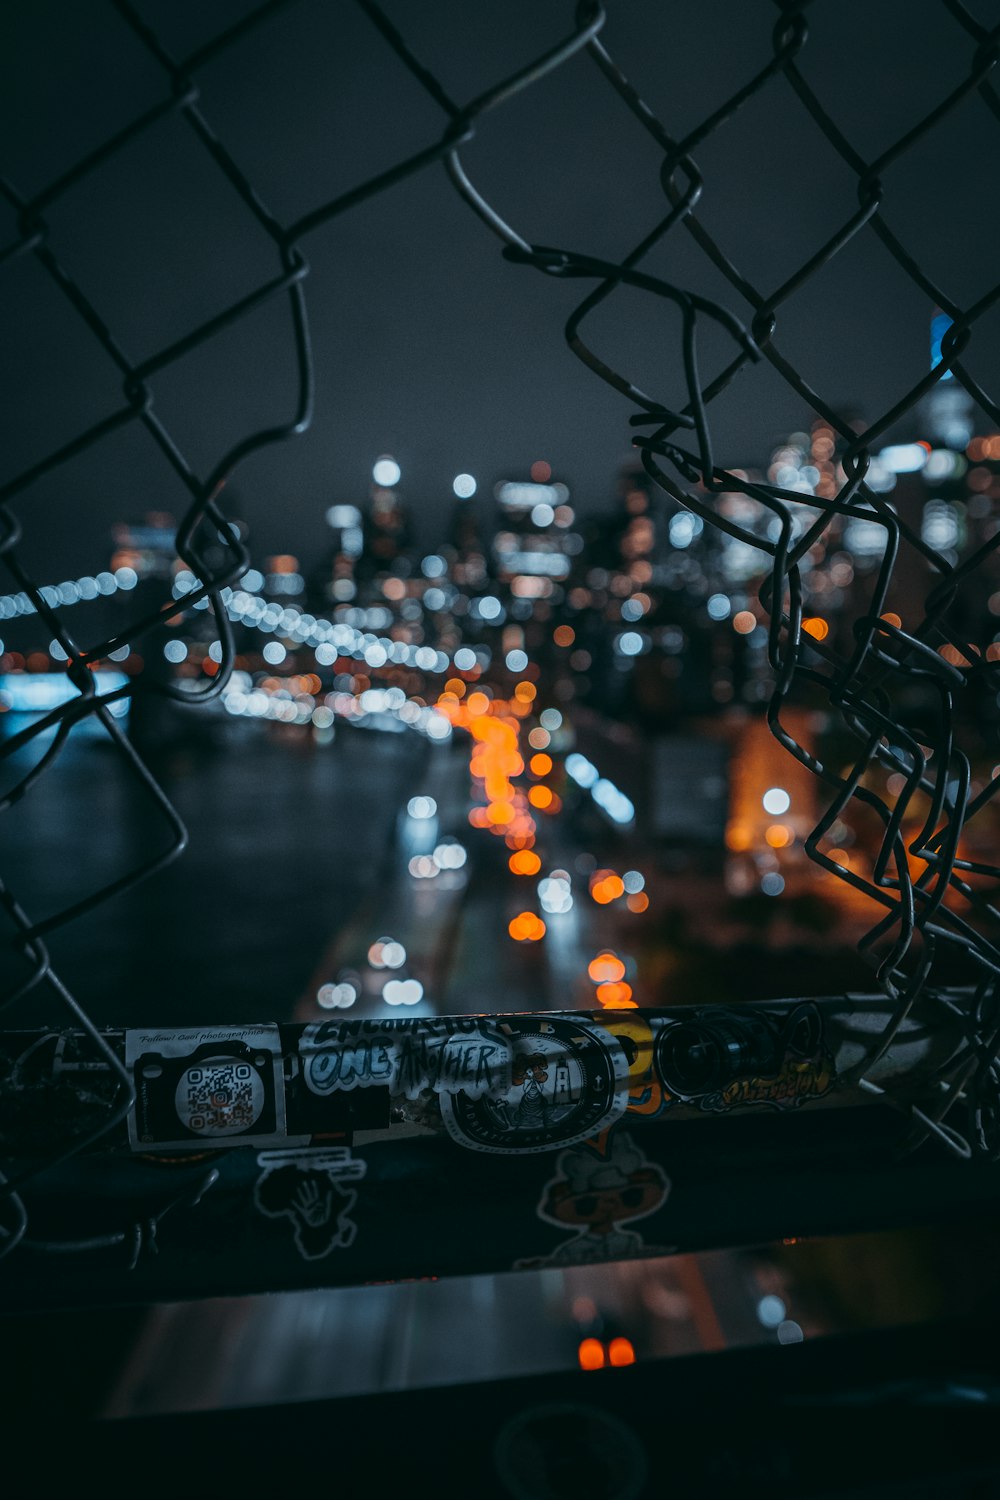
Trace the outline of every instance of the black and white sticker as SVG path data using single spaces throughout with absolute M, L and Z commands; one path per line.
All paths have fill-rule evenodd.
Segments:
M 629 1066 L 625 1050 L 610 1032 L 572 1016 L 553 1014 L 546 1016 L 510 1016 L 496 1022 L 498 1032 L 506 1037 L 511 1051 L 511 1073 L 504 1086 L 473 1097 L 467 1091 L 441 1093 L 441 1115 L 451 1138 L 475 1150 L 504 1154 L 544 1152 L 580 1142 L 611 1126 L 624 1112 L 628 1104 Z
M 416 1099 L 424 1092 L 463 1092 L 472 1099 L 510 1085 L 512 1056 L 510 1041 L 496 1025 L 479 1017 L 429 1017 L 351 1021 L 329 1020 L 308 1025 L 299 1042 L 305 1086 L 317 1096 L 379 1086 L 388 1088 L 391 1094 Z
M 366 1173 L 366 1162 L 352 1156 L 350 1149 L 345 1147 L 319 1150 L 266 1151 L 258 1154 L 258 1164 L 263 1169 L 254 1186 L 254 1203 L 259 1212 L 269 1218 L 287 1220 L 297 1252 L 305 1259 L 321 1259 L 336 1249 L 349 1248 L 357 1235 L 357 1226 L 350 1216 L 358 1195 L 348 1184 L 360 1181 Z
M 125 1060 L 134 1080 L 137 1100 L 129 1118 L 129 1139 L 135 1149 L 184 1149 L 238 1145 L 267 1145 L 286 1138 L 285 1100 L 278 1026 L 263 1026 L 193 1030 L 127 1031 Z

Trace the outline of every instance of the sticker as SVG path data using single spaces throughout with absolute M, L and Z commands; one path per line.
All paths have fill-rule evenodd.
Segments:
M 357 1227 L 349 1215 L 357 1199 L 356 1191 L 342 1184 L 362 1180 L 366 1171 L 366 1162 L 352 1157 L 349 1147 L 318 1150 L 261 1151 L 257 1163 L 264 1169 L 254 1186 L 254 1204 L 268 1218 L 289 1220 L 297 1250 L 304 1259 L 321 1259 L 336 1249 L 349 1247 L 356 1237 Z
M 582 1140 L 611 1125 L 627 1108 L 628 1061 L 621 1045 L 611 1034 L 574 1017 L 555 1014 L 547 1016 L 510 1016 L 497 1023 L 497 1030 L 506 1037 L 511 1051 L 509 1083 L 476 1097 L 466 1092 L 441 1094 L 441 1113 L 450 1136 L 463 1145 L 482 1151 L 511 1154 L 547 1151 Z
M 835 1082 L 834 1064 L 824 1042 L 821 1012 L 815 1004 L 806 1001 L 783 1014 L 750 1007 L 740 1010 L 713 1008 L 693 1012 L 692 1019 L 668 1024 L 656 1035 L 655 1068 L 663 1087 L 680 1101 L 716 1113 L 756 1104 L 782 1109 L 794 1108 L 830 1092 Z
M 279 1032 L 276 1025 L 198 1030 L 127 1031 L 125 1061 L 135 1081 L 136 1104 L 129 1118 L 129 1136 L 132 1146 L 147 1150 L 150 1145 L 172 1148 L 237 1145 L 263 1145 L 286 1139 L 285 1105 Z
M 593 1013 L 591 1017 L 594 1024 L 612 1034 L 625 1051 L 629 1072 L 629 1083 L 627 1112 L 651 1119 L 662 1113 L 673 1101 L 657 1077 L 654 1068 L 654 1031 L 661 1023 L 654 1019 L 646 1019 L 639 1010 L 627 1011 Z
M 518 1260 L 515 1269 L 588 1264 L 670 1253 L 675 1247 L 647 1245 L 639 1232 L 621 1227 L 656 1212 L 666 1201 L 672 1183 L 659 1165 L 647 1159 L 628 1134 L 617 1132 L 605 1140 L 605 1150 L 586 1143 L 561 1153 L 556 1164 L 556 1175 L 546 1183 L 536 1210 L 538 1217 L 560 1228 L 574 1227 L 575 1233 L 546 1257 Z
M 416 1099 L 424 1092 L 461 1092 L 473 1099 L 510 1086 L 512 1057 L 509 1039 L 478 1017 L 449 1017 L 319 1022 L 306 1027 L 299 1042 L 306 1087 L 316 1096 L 374 1086 L 388 1087 L 391 1093 Z

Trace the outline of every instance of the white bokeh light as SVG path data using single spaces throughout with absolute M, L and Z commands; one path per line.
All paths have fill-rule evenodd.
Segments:
M 385 487 L 391 487 L 397 484 L 401 477 L 401 470 L 399 464 L 390 456 L 384 455 L 375 462 L 372 471 L 372 475 L 376 484 Z

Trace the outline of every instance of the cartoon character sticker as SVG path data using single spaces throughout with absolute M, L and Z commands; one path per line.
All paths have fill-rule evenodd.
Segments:
M 342 1183 L 360 1180 L 365 1175 L 366 1163 L 351 1156 L 350 1148 L 333 1148 L 320 1151 L 277 1151 L 259 1153 L 258 1164 L 264 1168 L 254 1187 L 254 1204 L 265 1217 L 290 1221 L 296 1247 L 304 1259 L 321 1259 L 335 1249 L 349 1247 L 355 1239 L 357 1227 L 349 1215 L 357 1199 L 356 1191 Z
M 657 1163 L 649 1162 L 627 1133 L 615 1133 L 602 1152 L 588 1142 L 560 1153 L 555 1176 L 546 1183 L 537 1210 L 539 1217 L 561 1228 L 574 1228 L 574 1234 L 547 1256 L 516 1261 L 515 1269 L 588 1264 L 669 1253 L 674 1247 L 647 1245 L 639 1233 L 623 1226 L 652 1214 L 665 1204 L 672 1183 Z
M 510 1077 L 477 1098 L 463 1090 L 441 1093 L 441 1114 L 451 1138 L 472 1149 L 505 1154 L 517 1154 L 550 1150 L 586 1139 L 614 1123 L 626 1109 L 628 1094 L 628 1060 L 618 1038 L 575 1017 L 555 1014 L 544 1017 L 510 1016 L 497 1023 L 497 1030 L 505 1035 L 511 1050 Z

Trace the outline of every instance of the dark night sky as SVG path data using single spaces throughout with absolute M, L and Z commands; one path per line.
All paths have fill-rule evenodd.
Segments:
M 570 482 L 582 510 L 603 506 L 628 447 L 630 405 L 572 358 L 561 336 L 565 318 L 587 289 L 508 262 L 436 164 L 309 234 L 304 241 L 318 378 L 317 420 L 307 436 L 254 457 L 237 472 L 230 508 L 250 519 L 254 554 L 293 549 L 309 560 L 322 545 L 329 503 L 364 498 L 373 457 L 394 452 L 426 543 L 451 507 L 451 476 L 470 469 L 486 492 L 495 478 L 545 456 Z M 350 0 L 297 0 L 197 74 L 205 114 L 279 219 L 287 222 L 439 136 L 445 120 Z M 274 252 L 185 124 L 168 117 L 47 211 L 52 245 L 133 357 L 142 358 L 275 273 Z M 663 213 L 658 152 L 583 55 L 486 117 L 462 156 L 467 173 L 527 239 L 619 259 Z M 113 10 L 97 0 L 6 0 L 0 25 L 0 107 L 6 174 L 28 196 L 165 93 L 164 76 Z M 700 215 L 750 277 L 771 290 L 854 210 L 854 183 L 781 79 L 695 154 L 708 184 Z M 859 151 L 874 156 L 960 81 L 973 49 L 941 5 L 927 0 L 818 0 L 802 67 Z M 781 314 L 778 343 L 831 400 L 872 415 L 926 370 L 929 305 L 866 231 Z M 2 478 L 12 475 L 120 403 L 119 377 L 29 256 L 0 269 L 6 344 Z M 887 219 L 956 300 L 974 301 L 996 279 L 998 125 L 974 97 L 887 175 Z M 612 0 L 603 40 L 671 132 L 683 134 L 768 59 L 774 8 L 757 0 Z M 287 303 L 280 299 L 155 379 L 156 407 L 203 471 L 243 434 L 291 412 L 293 363 Z M 146 435 L 129 427 L 21 496 L 28 562 L 49 582 L 106 565 L 110 520 L 158 507 L 180 512 L 184 495 Z M 573 6 L 563 0 L 392 0 L 386 7 L 420 57 L 460 101 L 472 97 L 571 30 Z M 678 320 L 667 304 L 628 289 L 615 294 L 589 325 L 597 347 L 663 400 L 680 399 Z M 765 365 L 745 374 L 711 410 L 722 461 L 759 462 L 774 435 L 807 419 L 799 401 Z M 249 9 L 247 0 L 141 0 L 140 10 L 178 56 Z M 680 230 L 650 257 L 649 270 L 720 299 L 744 318 L 749 310 Z M 977 333 L 969 367 L 991 386 L 1000 320 L 994 314 Z M 701 367 L 710 372 L 726 349 L 707 331 Z M 976 15 L 994 25 L 1000 6 L 979 2 Z M 14 216 L 3 210 L 0 237 L 11 238 Z

